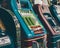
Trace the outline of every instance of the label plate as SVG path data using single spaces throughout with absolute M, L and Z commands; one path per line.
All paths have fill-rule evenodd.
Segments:
M 1 37 L 0 40 L 0 47 L 3 46 L 5 46 L 11 44 L 10 38 L 7 36 L 3 37 Z

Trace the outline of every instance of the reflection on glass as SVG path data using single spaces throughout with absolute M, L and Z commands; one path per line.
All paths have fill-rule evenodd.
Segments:
M 5 27 L 1 19 L 0 22 L 0 29 L 3 31 L 5 31 Z

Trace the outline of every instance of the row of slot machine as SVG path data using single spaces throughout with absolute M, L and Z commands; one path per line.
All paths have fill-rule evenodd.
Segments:
M 60 48 L 60 5 L 59 0 L 1 0 L 0 3 L 0 48 Z

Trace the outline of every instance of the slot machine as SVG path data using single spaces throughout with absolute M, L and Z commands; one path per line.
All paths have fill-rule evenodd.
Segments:
M 21 46 L 19 46 L 18 45 L 18 40 L 20 42 L 19 45 L 20 45 L 21 41 L 19 40 L 21 39 L 20 36 L 20 23 L 19 23 L 17 18 L 16 17 L 11 11 L 6 9 L 2 7 L 0 7 L 0 48 L 19 48 L 17 47 L 21 48 Z M 18 39 L 18 37 L 19 37 L 19 38 Z
M 57 22 L 60 27 L 60 18 L 59 20 L 60 16 L 59 18 L 60 13 L 59 15 L 60 11 L 60 8 L 59 10 L 60 6 L 58 5 L 51 5 L 49 8 L 51 13 Z M 59 42 L 60 44 L 60 41 L 57 41 L 57 45 L 58 43 L 57 48 L 59 48 L 60 47 Z
M 11 5 L 13 10 L 21 25 L 22 37 L 22 48 L 45 48 L 46 44 L 46 40 L 47 36 L 46 38 L 47 34 L 46 36 L 46 31 L 44 27 L 35 14 L 29 1 L 30 0 L 11 0 Z
M 43 1 L 42 4 L 38 3 L 38 4 L 33 5 L 33 8 L 35 12 L 38 16 L 38 17 L 41 21 L 46 29 L 48 34 L 47 37 L 48 35 L 48 48 L 60 48 L 60 43 L 59 45 L 60 41 L 60 27 L 55 19 L 51 14 L 48 7 L 50 5 L 46 5 Z

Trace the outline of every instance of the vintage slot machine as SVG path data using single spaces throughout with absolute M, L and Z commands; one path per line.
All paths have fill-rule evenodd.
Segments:
M 60 18 L 59 20 L 60 16 L 59 18 L 60 13 L 59 15 L 60 11 L 60 8 L 59 10 L 60 6 L 58 5 L 51 5 L 49 8 L 51 13 L 57 22 L 60 27 Z M 60 44 L 60 41 L 57 41 L 57 48 L 59 48 L 60 47 L 59 42 Z M 60 29 L 60 28 L 59 27 L 59 29 Z
M 18 47 L 21 48 L 20 43 L 22 42 L 20 41 L 21 38 L 20 38 L 20 31 L 22 31 L 20 30 L 20 23 L 18 22 L 18 20 L 15 15 L 10 10 L 8 10 L 0 6 L 0 48 L 18 48 Z M 18 41 L 21 42 L 18 44 Z M 18 45 L 19 45 L 19 46 Z
M 12 8 L 16 16 L 21 24 L 22 38 L 22 48 L 46 48 L 46 37 L 47 39 L 46 31 L 44 27 L 35 14 L 29 1 L 30 0 L 11 0 L 11 2 Z
M 42 0 L 42 4 L 39 3 L 34 5 L 33 8 L 35 11 L 35 12 L 38 16 L 38 17 L 44 25 L 48 33 L 48 36 L 47 34 L 48 38 L 48 48 L 59 48 L 60 46 L 60 27 L 55 19 L 51 14 L 48 7 L 50 5 L 46 5 Z M 44 0 L 44 1 L 45 1 L 46 0 Z

